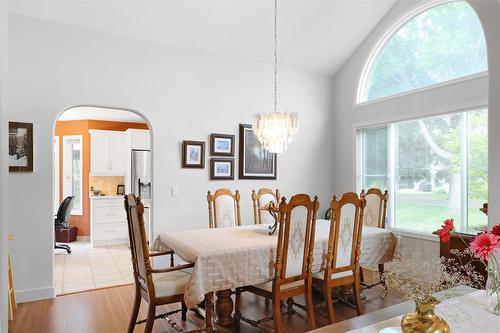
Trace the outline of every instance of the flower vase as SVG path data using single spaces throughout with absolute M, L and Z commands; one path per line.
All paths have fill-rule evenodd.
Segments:
M 486 284 L 486 288 L 487 302 L 489 311 L 497 315 L 500 315 L 500 267 L 499 263 L 497 259 L 499 255 L 499 251 L 494 255 L 492 254 L 488 263 L 488 269 L 487 267 L 488 274 L 488 278 Z
M 421 303 L 416 303 L 416 307 L 415 312 L 406 314 L 402 317 L 401 324 L 401 328 L 404 333 L 420 333 L 424 332 L 443 333 L 450 333 L 450 329 L 447 323 L 441 318 L 436 315 L 434 311 L 437 302 L 431 302 L 423 304 Z

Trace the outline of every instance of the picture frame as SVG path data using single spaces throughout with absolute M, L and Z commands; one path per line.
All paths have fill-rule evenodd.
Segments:
M 117 186 L 117 195 L 125 195 L 125 185 L 120 184 L 118 185 Z
M 258 179 L 277 180 L 277 154 L 273 153 L 269 153 L 259 141 L 252 130 L 252 126 L 248 124 L 239 124 L 239 179 Z
M 8 150 L 9 156 L 8 162 L 9 168 L 9 172 L 33 172 L 33 123 L 9 122 L 9 133 Z
M 201 169 L 205 168 L 205 141 L 196 141 L 184 140 L 182 144 L 182 167 L 185 168 L 201 168 Z
M 234 180 L 234 158 L 212 158 L 210 161 L 210 180 Z
M 212 156 L 234 156 L 235 137 L 234 135 L 222 134 L 212 133 L 210 137 L 210 148 L 211 148 L 210 152 Z

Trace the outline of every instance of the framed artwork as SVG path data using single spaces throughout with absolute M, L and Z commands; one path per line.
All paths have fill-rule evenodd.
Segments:
M 277 177 L 277 158 L 276 154 L 270 153 L 265 149 L 253 132 L 251 125 L 243 124 L 239 124 L 239 179 L 266 179 L 275 180 Z
M 182 146 L 182 168 L 205 168 L 205 142 L 201 141 L 190 141 L 184 140 Z
M 212 158 L 210 165 L 210 180 L 234 180 L 234 158 Z
M 210 139 L 211 155 L 216 156 L 234 156 L 234 141 L 235 137 L 234 135 L 218 134 L 212 133 Z
M 33 124 L 31 123 L 9 122 L 9 142 L 8 146 L 9 156 L 9 172 L 33 172 Z
M 117 185 L 117 195 L 125 195 L 125 185 Z

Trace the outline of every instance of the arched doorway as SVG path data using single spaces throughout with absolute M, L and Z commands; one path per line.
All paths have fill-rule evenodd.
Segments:
M 123 208 L 123 197 L 125 193 L 134 193 L 144 198 L 146 223 L 149 235 L 152 234 L 152 142 L 151 126 L 145 117 L 133 110 L 93 106 L 75 106 L 60 113 L 54 125 L 54 160 L 53 205 L 55 220 L 54 283 L 56 295 L 132 283 L 133 276 L 128 245 L 128 232 L 125 212 Z

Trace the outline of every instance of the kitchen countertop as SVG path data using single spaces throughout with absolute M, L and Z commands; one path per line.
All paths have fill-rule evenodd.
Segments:
M 90 199 L 97 200 L 117 199 L 119 199 L 123 200 L 124 198 L 124 196 L 120 195 L 106 195 L 104 196 L 90 196 Z

